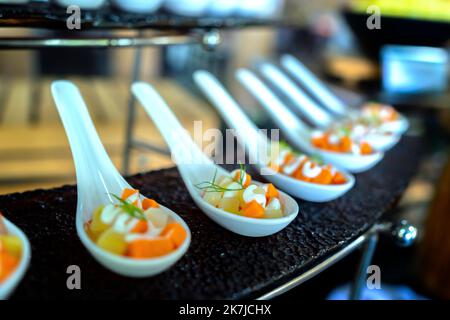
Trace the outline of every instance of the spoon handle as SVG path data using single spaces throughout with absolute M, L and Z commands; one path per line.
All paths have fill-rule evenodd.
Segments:
M 324 110 L 298 86 L 277 67 L 269 63 L 264 63 L 260 65 L 261 73 L 276 87 L 287 95 L 303 115 L 317 127 L 324 128 L 330 126 L 333 120 L 329 113 Z
M 286 54 L 281 57 L 281 63 L 284 68 L 293 76 L 306 87 L 310 90 L 313 95 L 325 106 L 330 110 L 341 116 L 345 115 L 349 111 L 342 101 L 341 101 L 332 93 L 330 89 L 325 86 L 312 72 L 297 59 L 291 55 Z
M 215 107 L 228 125 L 236 131 L 236 135 L 246 147 L 250 159 L 252 163 L 265 163 L 265 157 L 269 143 L 267 136 L 261 133 L 255 125 L 242 110 L 237 103 L 215 76 L 208 72 L 203 70 L 199 70 L 194 73 L 194 80 L 199 88 Z
M 264 108 L 272 117 L 283 131 L 287 139 L 298 145 L 306 152 L 313 152 L 309 140 L 311 132 L 311 128 L 304 123 L 283 104 L 277 96 L 252 72 L 246 69 L 239 69 L 236 73 L 236 77 L 247 90 L 257 99 Z
M 211 159 L 205 155 L 192 139 L 165 102 L 152 86 L 143 82 L 137 82 L 132 85 L 132 92 L 141 103 L 148 114 L 153 120 L 166 142 L 172 154 L 172 159 L 177 165 L 182 175 L 187 178 L 185 174 L 192 170 L 194 165 L 214 165 Z
M 68 81 L 54 81 L 51 86 L 52 94 L 58 111 L 68 137 L 75 165 L 77 180 L 79 203 L 85 202 L 88 207 L 85 211 L 89 210 L 96 204 L 90 204 L 89 199 L 95 199 L 94 202 L 100 202 L 104 199 L 112 200 L 110 193 L 120 194 L 124 188 L 128 188 L 129 185 L 119 173 L 111 161 L 103 146 L 90 117 L 84 101 L 77 87 L 72 83 Z

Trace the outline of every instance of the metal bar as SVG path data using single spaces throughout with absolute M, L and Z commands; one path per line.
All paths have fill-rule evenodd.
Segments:
M 142 141 L 135 139 L 133 140 L 132 141 L 132 147 L 136 147 L 135 148 L 147 150 L 170 156 L 171 154 L 171 152 L 166 148 L 161 147 Z
M 362 245 L 365 241 L 371 237 L 373 233 L 377 234 L 378 225 L 375 225 L 367 232 L 356 239 L 348 245 L 333 255 L 309 270 L 277 288 L 261 296 L 256 300 L 267 300 L 272 299 L 290 290 L 315 276 L 328 268 L 336 263 L 356 249 Z
M 126 125 L 124 153 L 123 160 L 123 175 L 129 175 L 130 160 L 132 144 L 136 110 L 135 101 L 134 95 L 130 92 L 127 114 L 127 120 Z M 131 84 L 132 83 L 139 80 L 140 74 L 140 64 L 142 56 L 142 48 L 136 48 L 133 69 Z
M 160 34 L 148 37 L 119 37 L 115 38 L 101 37 L 88 37 L 84 38 L 80 37 L 75 38 L 52 38 L 34 37 L 22 38 L 0 37 L 0 49 L 33 49 L 45 47 L 47 48 L 58 47 L 77 47 L 100 48 L 116 47 L 121 48 L 131 47 L 160 46 L 201 43 L 202 39 L 198 36 L 193 34 L 180 34 L 169 33 L 165 34 Z
M 351 300 L 360 300 L 361 296 L 362 289 L 366 281 L 367 269 L 371 262 L 377 245 L 378 239 L 378 232 L 373 232 L 375 233 L 371 234 L 364 247 L 360 262 L 358 268 L 351 290 L 349 298 Z

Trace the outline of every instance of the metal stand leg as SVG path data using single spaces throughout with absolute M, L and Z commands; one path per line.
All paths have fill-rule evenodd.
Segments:
M 367 273 L 367 269 L 371 262 L 377 245 L 378 237 L 378 233 L 374 232 L 367 241 L 363 249 L 362 257 L 361 258 L 355 278 L 352 286 L 349 299 L 352 300 L 359 300 L 361 297 L 361 293 L 362 289 L 365 284 Z
M 135 99 L 132 93 L 130 92 L 128 107 L 127 121 L 126 126 L 126 132 L 123 161 L 123 175 L 129 175 L 130 163 L 131 151 L 133 143 L 133 133 L 134 129 L 136 108 L 135 103 Z M 138 47 L 136 50 L 135 55 L 132 77 L 132 83 L 139 80 L 140 74 L 140 68 L 142 52 L 142 49 Z

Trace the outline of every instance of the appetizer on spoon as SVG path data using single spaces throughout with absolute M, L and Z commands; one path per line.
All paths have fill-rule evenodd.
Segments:
M 338 98 L 307 68 L 297 59 L 293 56 L 287 54 L 282 56 L 281 61 L 282 66 L 294 77 L 300 82 L 328 109 L 341 117 L 349 117 L 351 121 L 361 122 L 372 127 L 378 128 L 380 131 L 391 132 L 397 134 L 402 134 L 408 129 L 409 125 L 408 120 L 389 105 L 373 102 L 369 102 L 363 105 L 360 110 L 352 109 L 347 106 Z
M 20 229 L 5 218 L 4 218 L 0 212 L 0 300 L 7 299 L 19 283 L 23 277 L 29 264 L 31 256 L 31 251 L 29 242 L 26 236 Z
M 150 85 L 145 83 L 133 83 L 132 91 L 160 131 L 172 153 L 172 158 L 177 165 L 181 176 L 193 200 L 205 214 L 217 223 L 231 231 L 246 236 L 257 237 L 270 235 L 284 229 L 297 215 L 299 209 L 296 201 L 286 194 L 277 190 L 272 186 L 253 181 L 243 167 L 231 173 L 214 164 L 212 160 L 204 154 L 181 125 L 166 103 Z
M 294 152 L 288 145 L 280 143 L 274 144 L 269 142 L 266 136 L 261 133 L 223 86 L 212 74 L 206 71 L 198 71 L 193 74 L 195 82 L 205 95 L 215 107 L 230 127 L 234 129 L 247 152 L 252 163 L 256 165 L 265 178 L 281 189 L 295 196 L 306 200 L 320 202 L 333 200 L 348 191 L 355 184 L 353 176 L 330 165 L 325 165 L 318 159 Z M 263 152 L 261 157 L 261 148 Z
M 331 114 L 324 110 L 312 99 L 293 81 L 280 69 L 274 65 L 269 63 L 262 63 L 259 65 L 262 75 L 268 79 L 272 84 L 289 97 L 294 104 L 311 123 L 319 129 L 337 132 L 344 130 L 349 133 L 346 135 L 350 137 L 354 140 L 362 140 L 367 142 L 377 150 L 385 151 L 393 147 L 400 139 L 399 135 L 388 131 L 383 130 L 379 127 L 367 121 L 362 120 L 371 118 L 366 116 L 360 118 L 335 120 Z M 386 116 L 395 116 L 393 114 L 386 112 Z M 363 114 L 368 112 L 363 110 Z
M 177 214 L 153 200 L 145 197 L 131 187 L 119 173 L 108 156 L 96 131 L 80 92 L 75 85 L 67 81 L 54 81 L 51 87 L 53 97 L 68 137 L 74 160 L 77 178 L 77 195 L 76 230 L 83 244 L 96 260 L 109 269 L 119 274 L 134 277 L 144 277 L 157 274 L 167 269 L 182 257 L 189 247 L 191 236 L 188 226 Z
M 244 69 L 240 69 L 236 73 L 237 78 L 260 103 L 275 121 L 293 146 L 308 153 L 317 153 L 321 155 L 323 159 L 340 167 L 356 173 L 370 169 L 382 159 L 383 153 L 375 151 L 370 144 L 364 141 L 354 141 L 343 131 L 336 132 L 332 131 L 327 131 L 313 130 L 302 121 L 283 104 L 280 100 L 258 77 L 248 70 Z M 325 141 L 327 143 L 316 143 Z

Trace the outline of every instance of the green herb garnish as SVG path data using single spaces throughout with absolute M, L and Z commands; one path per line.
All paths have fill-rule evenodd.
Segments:
M 312 154 L 310 157 L 312 161 L 318 164 L 319 165 L 323 165 L 324 161 L 321 155 L 317 154 Z
M 117 206 L 119 207 L 127 214 L 134 218 L 136 218 L 140 220 L 147 220 L 143 210 L 128 202 L 113 194 L 110 194 L 120 202 L 121 203 Z
M 236 182 L 241 185 L 241 188 L 226 188 L 221 186 L 216 183 L 217 172 L 217 168 L 215 171 L 212 181 L 206 181 L 193 185 L 197 188 L 206 192 L 218 192 L 233 191 L 237 191 L 244 190 L 243 182 L 245 171 L 245 167 L 241 162 L 240 165 L 240 177 L 239 181 Z

